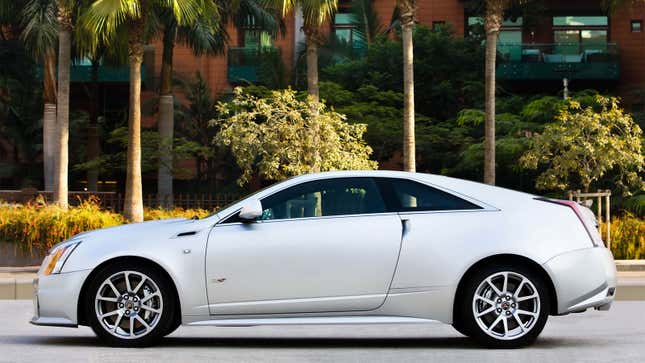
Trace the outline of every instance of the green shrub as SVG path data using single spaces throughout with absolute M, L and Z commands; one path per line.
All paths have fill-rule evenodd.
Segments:
M 79 206 L 72 207 L 66 212 L 55 206 L 45 204 L 41 201 L 25 205 L 15 204 L 0 204 L 0 243 L 6 243 L 17 244 L 21 250 L 31 253 L 36 253 L 48 250 L 55 244 L 71 237 L 76 234 L 86 231 L 114 226 L 125 223 L 123 216 L 117 213 L 101 209 L 96 201 L 90 200 L 84 202 Z M 181 217 L 189 218 L 206 216 L 210 212 L 200 209 L 193 210 L 175 209 L 171 210 L 145 209 L 145 220 Z
M 615 259 L 645 259 L 645 219 L 639 218 L 629 213 L 625 213 L 623 216 L 614 218 L 611 222 L 611 248 Z M 603 238 L 606 232 L 606 223 L 602 225 Z

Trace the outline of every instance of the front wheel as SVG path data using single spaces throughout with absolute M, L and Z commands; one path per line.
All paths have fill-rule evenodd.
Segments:
M 112 346 L 131 347 L 149 346 L 165 335 L 173 327 L 175 311 L 171 285 L 167 278 L 154 269 L 135 264 L 125 263 L 109 266 L 98 273 L 90 284 L 85 303 L 89 323 L 94 332 L 105 342 Z
M 500 348 L 514 348 L 524 346 L 534 342 L 545 326 L 549 312 L 549 301 L 548 290 L 542 278 L 531 270 L 509 266 L 494 266 L 482 269 L 474 274 L 466 284 L 464 298 L 460 303 L 460 323 L 470 336 L 486 346 Z

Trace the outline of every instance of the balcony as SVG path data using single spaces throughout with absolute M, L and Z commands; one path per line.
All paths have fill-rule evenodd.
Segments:
M 525 44 L 509 43 L 499 43 L 498 48 L 497 78 L 508 80 L 560 80 L 564 78 L 575 80 L 618 80 L 620 76 L 619 55 L 616 44 L 610 43 L 591 44 L 577 43 Z
M 228 48 L 228 55 L 227 77 L 229 82 L 233 84 L 244 84 L 260 82 L 261 78 L 262 66 L 268 64 L 275 56 L 280 54 L 278 48 L 272 47 L 262 47 L 260 48 Z
M 129 82 L 129 65 L 119 66 L 113 66 L 101 65 L 98 70 L 98 81 L 103 83 L 106 82 L 121 82 L 125 83 Z M 91 73 L 91 65 L 81 64 L 72 64 L 70 72 L 70 78 L 71 82 L 91 82 L 92 78 Z M 141 65 L 141 78 L 145 80 L 145 66 Z

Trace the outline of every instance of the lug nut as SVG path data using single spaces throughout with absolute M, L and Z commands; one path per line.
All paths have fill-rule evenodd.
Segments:
M 502 311 L 501 307 L 500 309 L 499 307 L 497 310 L 498 313 L 501 313 Z
M 506 296 L 506 300 L 510 300 L 510 296 Z
M 138 300 L 139 299 L 135 296 L 133 299 L 134 302 L 137 302 Z
M 514 308 L 516 307 L 516 304 L 514 303 L 510 305 Z
M 119 303 L 119 307 L 122 308 L 124 307 L 124 304 L 123 303 Z
M 130 299 L 129 298 L 129 296 L 128 295 L 124 295 L 123 299 L 126 300 Z
M 497 303 L 501 303 L 502 301 L 503 300 L 499 299 L 498 298 Z
M 506 313 L 507 316 L 510 316 L 511 314 L 510 310 L 509 312 L 508 310 Z
M 126 310 L 125 313 L 127 315 L 131 314 L 130 313 L 130 310 Z
M 134 310 L 135 312 L 139 310 L 139 308 L 138 307 L 134 307 Z

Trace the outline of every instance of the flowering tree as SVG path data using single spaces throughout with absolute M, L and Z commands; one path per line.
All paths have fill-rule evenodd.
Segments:
M 227 103 L 220 103 L 217 107 L 222 117 L 210 122 L 217 125 L 220 130 L 215 138 L 215 142 L 229 147 L 243 173 L 237 182 L 241 185 L 248 183 L 253 175 L 257 175 L 267 180 L 280 180 L 303 173 L 336 170 L 373 169 L 377 168 L 377 162 L 369 159 L 372 150 L 362 138 L 367 126 L 363 124 L 352 124 L 345 122 L 345 116 L 325 108 L 323 104 L 315 102 L 310 97 L 305 101 L 299 100 L 293 90 L 273 91 L 267 98 L 258 98 L 243 92 L 242 88 L 235 88 L 235 98 Z
M 588 192 L 591 185 L 608 174 L 615 175 L 614 184 L 628 195 L 630 189 L 642 189 L 644 184 L 640 175 L 644 172 L 644 158 L 642 152 L 642 131 L 629 114 L 623 112 L 616 98 L 597 95 L 593 104 L 583 107 L 578 101 L 572 100 L 568 101 L 553 123 L 547 125 L 542 133 L 533 138 L 529 149 L 520 160 L 522 167 L 536 170 L 540 165 L 546 168 L 536 179 L 536 189 L 555 189 L 580 188 Z

